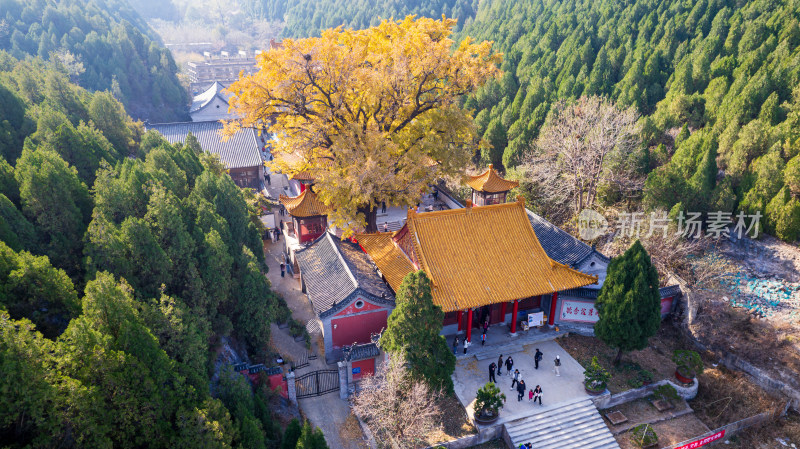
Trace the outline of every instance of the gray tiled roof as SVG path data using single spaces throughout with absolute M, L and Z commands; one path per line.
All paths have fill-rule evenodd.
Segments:
M 241 129 L 224 143 L 220 134 L 223 127 L 219 121 L 206 121 L 204 122 L 183 122 L 146 125 L 146 129 L 158 131 L 170 143 L 184 142 L 190 132 L 197 138 L 204 151 L 219 155 L 220 159 L 229 169 L 262 166 L 261 154 L 254 130 L 250 129 Z
M 357 245 L 347 241 L 343 241 L 328 231 L 308 247 L 296 252 L 296 257 L 308 296 L 316 313 L 321 316 L 333 313 L 346 306 L 351 298 L 359 291 L 373 300 L 394 305 L 394 295 L 378 275 L 367 255 Z
M 202 93 L 193 97 L 193 101 L 190 107 L 190 113 L 196 112 L 208 105 L 218 95 L 226 104 L 231 95 L 224 92 L 225 86 L 215 81 L 211 86 Z
M 578 265 L 588 257 L 594 253 L 599 254 L 604 260 L 609 261 L 607 257 L 598 252 L 590 246 L 536 214 L 528 210 L 528 216 L 537 237 L 548 256 L 560 263 L 573 267 Z
M 345 356 L 346 360 L 351 361 L 356 361 L 363 360 L 376 357 L 380 354 L 380 350 L 376 343 L 369 343 L 365 344 L 360 344 L 352 346 L 349 351 L 345 351 Z
M 566 290 L 560 293 L 562 295 L 581 298 L 592 299 L 597 299 L 600 289 L 583 287 L 581 288 Z M 661 299 L 670 297 L 680 295 L 681 291 L 679 285 L 670 285 L 659 289 L 659 292 Z

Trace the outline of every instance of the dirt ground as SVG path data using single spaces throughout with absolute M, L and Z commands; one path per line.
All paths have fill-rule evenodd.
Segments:
M 728 444 L 726 447 L 732 449 L 783 449 L 800 447 L 800 415 L 791 413 L 785 417 L 778 419 L 768 426 L 750 429 L 727 439 Z
M 609 413 L 616 411 L 620 411 L 629 420 L 626 422 L 613 427 L 606 418 L 606 422 L 611 431 L 614 432 L 643 423 L 651 423 L 683 411 L 689 408 L 685 401 L 672 401 L 673 408 L 663 412 L 659 412 L 647 399 L 640 399 L 616 406 L 609 409 L 600 410 L 601 415 L 605 417 Z
M 496 439 L 476 446 L 473 446 L 469 449 L 508 449 L 504 441 L 500 439 Z
M 607 386 L 612 393 L 617 393 L 634 388 L 628 382 L 632 379 L 636 378 L 642 369 L 650 371 L 653 375 L 653 381 L 674 377 L 675 364 L 671 360 L 672 354 L 675 349 L 685 349 L 685 345 L 678 331 L 668 323 L 664 323 L 658 333 L 650 339 L 648 348 L 623 354 L 620 366 L 614 366 L 613 361 L 618 351 L 609 347 L 597 338 L 571 334 L 566 337 L 562 337 L 557 340 L 562 347 L 585 368 L 589 366 L 592 357 L 597 355 L 599 363 L 613 375 Z
M 708 430 L 705 425 L 693 415 L 687 415 L 671 420 L 657 423 L 652 426 L 658 437 L 658 447 L 667 447 L 704 433 Z M 616 436 L 616 439 L 619 444 L 621 449 L 638 449 L 631 441 L 630 433 L 627 432 Z
M 442 411 L 442 428 L 428 436 L 427 442 L 432 445 L 441 442 L 447 441 L 469 435 L 474 434 L 475 430 L 474 426 L 469 422 L 465 409 L 454 395 L 450 395 L 445 397 L 440 404 Z

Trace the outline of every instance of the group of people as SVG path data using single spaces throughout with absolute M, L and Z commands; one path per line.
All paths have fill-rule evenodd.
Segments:
M 501 375 L 504 366 L 508 377 L 512 377 L 511 390 L 517 389 L 518 397 L 518 401 L 522 401 L 527 390 L 528 392 L 528 399 L 534 403 L 538 400 L 540 405 L 542 405 L 542 397 L 543 391 L 540 384 L 534 388 L 528 389 L 526 384 L 519 369 L 514 369 L 514 359 L 509 355 L 504 361 L 502 353 L 498 358 L 497 363 L 493 362 L 489 365 L 489 381 L 497 384 L 496 375 Z M 543 354 L 537 347 L 534 357 L 535 369 L 539 370 L 539 363 L 543 358 Z M 557 355 L 554 361 L 554 372 L 556 376 L 560 376 L 560 368 L 561 364 L 560 357 Z
M 489 322 L 488 317 L 484 322 L 483 327 L 483 331 L 481 337 L 481 345 L 484 346 L 486 342 L 486 337 L 489 326 Z M 452 348 L 453 346 L 453 354 L 457 354 L 458 346 L 459 348 L 459 339 L 457 334 L 454 338 Z M 467 350 L 471 343 L 464 337 L 463 344 L 463 354 L 467 354 Z

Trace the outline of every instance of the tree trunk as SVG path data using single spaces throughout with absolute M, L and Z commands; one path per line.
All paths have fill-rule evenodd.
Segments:
M 358 207 L 358 212 L 363 213 L 365 217 L 366 225 L 365 233 L 374 233 L 378 232 L 377 221 L 377 207 L 370 205 Z
M 620 363 L 623 352 L 621 348 L 619 348 L 616 356 L 613 363 L 616 367 Z

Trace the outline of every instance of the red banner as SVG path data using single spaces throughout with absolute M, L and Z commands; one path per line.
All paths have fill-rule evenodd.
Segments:
M 675 448 L 676 449 L 694 449 L 705 445 L 712 442 L 720 439 L 724 437 L 725 433 L 725 429 L 722 430 L 711 435 L 686 444 Z

